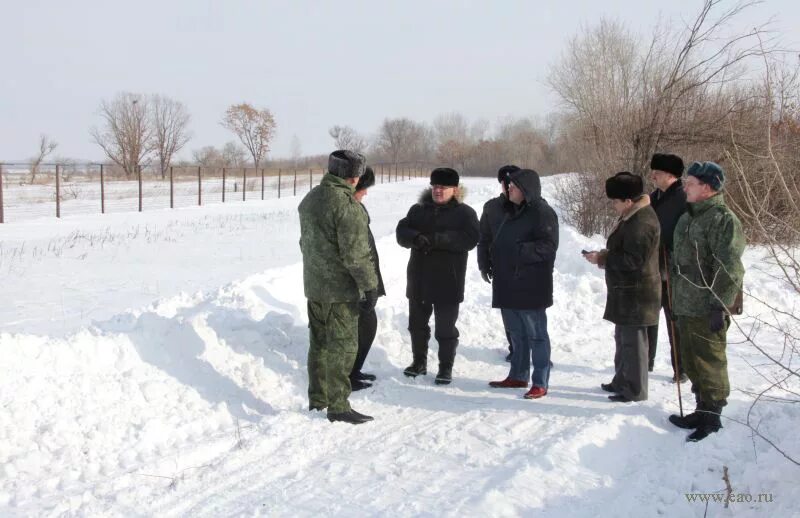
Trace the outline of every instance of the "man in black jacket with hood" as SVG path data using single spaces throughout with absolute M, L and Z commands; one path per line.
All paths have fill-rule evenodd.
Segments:
M 673 234 L 678 221 L 687 208 L 686 196 L 680 178 L 684 170 L 684 163 L 678 155 L 657 153 L 652 156 L 650 178 L 657 188 L 650 195 L 651 206 L 655 211 L 660 224 L 659 266 L 662 283 L 662 303 L 671 351 L 670 357 L 673 370 L 673 381 L 682 383 L 689 380 L 681 365 L 679 353 L 680 349 L 677 327 L 672 319 L 671 302 L 670 298 L 671 288 L 668 284 L 669 267 L 673 248 Z M 653 371 L 656 352 L 659 325 L 657 324 L 647 328 L 649 347 L 649 371 Z
M 551 367 L 551 348 L 547 325 L 546 308 L 553 305 L 553 270 L 559 241 L 557 216 L 542 196 L 539 175 L 533 170 L 523 169 L 511 174 L 505 215 L 496 232 L 491 247 L 491 254 L 494 276 L 492 306 L 501 310 L 506 333 L 511 337 L 513 349 L 509 374 L 505 380 L 490 382 L 490 386 L 498 388 L 526 388 L 530 374 L 532 385 L 524 397 L 528 399 L 537 399 L 547 394 Z
M 521 169 L 515 165 L 505 165 L 498 170 L 498 181 L 501 185 L 502 191 L 500 195 L 487 201 L 484 205 L 480 221 L 480 239 L 478 245 L 478 264 L 483 280 L 488 283 L 492 283 L 493 269 L 491 254 L 491 247 L 496 233 L 506 214 L 506 205 L 508 201 L 508 195 L 509 175 Z M 510 336 L 506 335 L 509 346 L 509 353 L 506 357 L 506 361 L 510 362 L 513 350 Z
M 479 224 L 476 212 L 463 202 L 463 191 L 459 184 L 459 174 L 451 168 L 437 168 L 431 172 L 431 186 L 398 224 L 396 231 L 397 240 L 400 245 L 411 250 L 407 271 L 407 287 L 406 294 L 409 300 L 409 328 L 412 344 L 413 362 L 403 371 L 406 376 L 414 377 L 427 374 L 427 354 L 430 335 L 429 319 L 434 313 L 435 319 L 436 338 L 439 344 L 439 370 L 435 380 L 436 384 L 449 384 L 452 379 L 452 371 L 459 335 L 456 325 L 460 303 L 463 301 L 468 252 L 476 246 L 479 238 Z

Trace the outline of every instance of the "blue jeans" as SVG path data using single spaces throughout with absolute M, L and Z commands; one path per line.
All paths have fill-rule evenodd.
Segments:
M 530 375 L 533 386 L 548 388 L 550 372 L 552 365 L 550 360 L 551 352 L 551 346 L 547 328 L 546 310 L 522 310 L 502 309 L 501 312 L 506 332 L 510 337 L 513 347 L 509 378 L 520 381 L 527 381 Z M 533 372 L 531 376 L 531 363 L 533 367 Z

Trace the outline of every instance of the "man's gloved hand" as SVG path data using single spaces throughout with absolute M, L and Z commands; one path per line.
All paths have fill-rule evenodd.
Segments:
M 725 322 L 724 318 L 725 314 L 725 311 L 721 309 L 715 309 L 711 311 L 709 318 L 709 325 L 710 331 L 715 333 L 720 331 L 724 328 Z
M 423 234 L 418 234 L 414 239 L 413 244 L 414 248 L 419 250 L 426 254 L 431 250 L 432 244 L 431 239 L 427 236 Z
M 364 293 L 364 298 L 360 302 L 360 309 L 367 312 L 372 310 L 376 307 L 377 301 L 379 297 L 377 290 L 369 290 Z
M 481 276 L 484 281 L 491 284 L 493 276 L 492 273 L 491 269 L 486 269 L 488 270 L 481 271 Z

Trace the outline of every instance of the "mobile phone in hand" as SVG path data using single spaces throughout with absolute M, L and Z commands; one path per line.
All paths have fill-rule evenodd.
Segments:
M 590 253 L 590 252 L 584 249 L 582 249 L 581 252 L 582 255 L 586 255 Z

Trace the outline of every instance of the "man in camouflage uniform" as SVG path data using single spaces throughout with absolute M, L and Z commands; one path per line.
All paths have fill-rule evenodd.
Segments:
M 358 424 L 370 421 L 372 417 L 361 414 L 351 408 L 348 400 L 351 390 L 349 377 L 357 352 L 359 304 L 374 306 L 378 297 L 376 289 L 378 284 L 370 249 L 367 215 L 354 196 L 354 188 L 365 169 L 365 156 L 351 151 L 339 150 L 330 155 L 327 173 L 318 186 L 313 188 L 299 204 L 301 233 L 300 244 L 303 257 L 303 273 L 305 294 L 308 300 L 309 336 L 308 370 L 309 376 L 309 410 L 328 410 L 327 418 L 332 422 L 339 421 Z
M 722 167 L 712 162 L 694 163 L 689 167 L 684 184 L 688 205 L 687 210 L 678 221 L 674 234 L 674 249 L 672 257 L 673 311 L 677 319 L 682 363 L 692 383 L 697 401 L 696 411 L 684 417 L 672 415 L 669 420 L 678 427 L 696 430 L 687 437 L 687 441 L 699 441 L 721 428 L 720 415 L 730 393 L 726 353 L 726 335 L 731 313 L 740 313 L 740 299 L 744 270 L 741 259 L 745 246 L 745 240 L 740 222 L 726 205 L 722 193 L 725 177 Z

